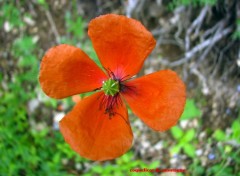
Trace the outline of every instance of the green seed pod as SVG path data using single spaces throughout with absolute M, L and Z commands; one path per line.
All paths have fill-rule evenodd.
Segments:
M 105 94 L 105 95 L 109 95 L 113 96 L 119 92 L 119 82 L 110 78 L 110 79 L 107 80 L 103 82 L 102 88 Z

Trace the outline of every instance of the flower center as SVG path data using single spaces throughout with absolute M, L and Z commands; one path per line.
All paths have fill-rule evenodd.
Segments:
M 120 82 L 111 78 L 103 82 L 102 88 L 106 96 L 107 95 L 113 96 L 115 95 L 120 91 L 119 86 L 120 88 L 119 83 Z

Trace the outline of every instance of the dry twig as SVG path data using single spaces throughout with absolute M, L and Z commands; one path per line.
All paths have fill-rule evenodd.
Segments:
M 202 25 L 203 21 L 205 18 L 210 7 L 209 6 L 205 6 L 201 11 L 199 15 L 194 21 L 191 25 L 190 27 L 187 31 L 185 38 L 185 49 L 187 52 L 190 48 L 190 37 L 193 31 L 194 30 L 195 30 L 194 35 L 195 36 L 197 36 L 199 33 L 199 31 Z
M 48 11 L 50 10 L 46 10 L 45 13 L 50 24 L 51 25 L 51 29 L 56 39 L 56 43 L 59 43 L 60 41 L 60 36 L 54 21 L 50 12 Z
M 184 57 L 178 60 L 168 64 L 171 68 L 172 67 L 178 66 L 187 62 L 192 59 L 195 54 L 200 51 L 207 47 L 211 44 L 213 45 L 215 44 L 223 38 L 230 34 L 233 30 L 233 27 L 231 26 L 221 31 L 211 38 L 204 41 L 190 50 L 191 51 L 186 52 Z

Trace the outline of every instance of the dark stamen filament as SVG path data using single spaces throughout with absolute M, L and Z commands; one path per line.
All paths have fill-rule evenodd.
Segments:
M 110 118 L 115 115 L 116 111 L 115 113 L 116 107 L 117 109 L 120 104 L 122 107 L 122 101 L 119 94 L 118 92 L 117 94 L 113 96 L 109 95 L 110 96 L 106 95 L 103 95 L 99 98 L 101 98 L 100 109 L 104 109 L 105 110 L 105 114 L 109 113 L 109 118 Z

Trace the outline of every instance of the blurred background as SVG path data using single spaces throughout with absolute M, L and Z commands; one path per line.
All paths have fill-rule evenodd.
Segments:
M 9 1 L 0 0 L 0 142 L 0 176 L 26 176 L 37 175 L 41 176 L 86 175 L 169 175 L 170 173 L 133 173 L 130 169 L 140 168 L 159 169 L 186 169 L 186 173 L 172 173 L 170 175 L 197 175 L 240 176 L 240 43 L 240 1 L 236 0 L 118 0 L 111 1 L 103 0 L 81 0 L 77 1 L 57 0 L 21 0 Z M 88 23 L 92 18 L 107 13 L 122 14 L 136 19 L 142 22 L 152 33 L 157 42 L 156 47 L 145 63 L 138 76 L 163 69 L 171 69 L 177 72 L 187 85 L 187 101 L 183 115 L 176 126 L 165 132 L 156 132 L 149 128 L 129 111 L 131 124 L 134 135 L 133 147 L 121 157 L 114 160 L 103 162 L 93 162 L 78 156 L 64 141 L 58 127 L 58 122 L 65 114 L 71 110 L 76 101 L 80 101 L 85 95 L 58 100 L 47 97 L 40 88 L 38 80 L 39 65 L 43 55 L 50 47 L 62 43 L 71 44 L 81 48 L 93 59 L 99 64 L 97 57 L 87 34 Z

